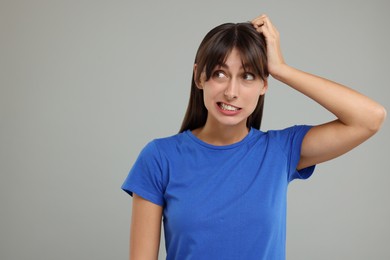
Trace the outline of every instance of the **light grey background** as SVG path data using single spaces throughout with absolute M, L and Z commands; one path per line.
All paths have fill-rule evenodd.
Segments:
M 266 12 L 280 31 L 285 59 L 290 65 L 338 81 L 366 94 L 389 108 L 389 47 L 390 1 L 312 1 L 308 0 L 232 1 L 130 1 L 0 0 L 0 11 L 0 260 L 38 259 L 127 259 L 131 199 L 119 188 L 142 147 L 153 138 L 176 134 L 187 106 L 194 55 L 203 36 L 213 27 L 221 23 L 246 21 Z M 379 134 L 344 157 L 319 166 L 311 180 L 292 182 L 289 191 L 287 246 L 288 259 L 390 259 L 390 220 L 389 131 L 389 120 Z M 317 124 L 334 118 L 312 101 L 271 79 L 262 130 L 288 127 L 293 124 Z

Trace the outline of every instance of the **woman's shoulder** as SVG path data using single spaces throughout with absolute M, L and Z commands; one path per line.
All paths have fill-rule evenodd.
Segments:
M 257 140 L 263 140 L 269 144 L 276 144 L 281 145 L 279 144 L 287 145 L 292 142 L 298 140 L 302 140 L 306 133 L 310 130 L 312 126 L 308 125 L 294 125 L 292 126 L 291 126 L 279 129 L 272 129 L 264 131 L 256 130 L 255 133 L 256 137 L 254 138 Z
M 171 135 L 163 137 L 159 137 L 152 140 L 151 143 L 153 143 L 156 145 L 161 146 L 165 146 L 180 143 L 184 141 L 185 141 L 187 133 L 186 132 L 188 131 L 183 131 L 185 132 L 178 133 Z
M 184 143 L 189 142 L 185 139 L 189 139 L 185 136 L 187 136 L 186 131 L 184 132 L 175 134 L 168 136 L 155 138 L 148 142 L 145 148 L 159 153 L 164 152 L 170 152 L 175 151 L 177 147 L 182 145 Z
M 287 135 L 302 132 L 307 132 L 313 126 L 309 125 L 294 125 L 288 127 L 277 129 L 272 129 L 264 131 L 265 132 L 259 131 L 262 133 L 270 136 Z

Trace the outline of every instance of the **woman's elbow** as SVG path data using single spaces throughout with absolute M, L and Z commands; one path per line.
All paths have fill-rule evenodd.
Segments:
M 387 115 L 387 111 L 386 110 L 383 106 L 379 105 L 372 111 L 371 121 L 370 119 L 370 124 L 368 124 L 368 129 L 369 131 L 372 135 L 379 131 L 382 125 L 385 120 Z

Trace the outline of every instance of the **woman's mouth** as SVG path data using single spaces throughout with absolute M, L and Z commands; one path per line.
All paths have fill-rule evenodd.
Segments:
M 219 102 L 217 103 L 219 107 L 223 110 L 228 111 L 237 111 L 241 109 L 241 108 L 236 107 L 228 104 L 226 104 L 222 102 Z

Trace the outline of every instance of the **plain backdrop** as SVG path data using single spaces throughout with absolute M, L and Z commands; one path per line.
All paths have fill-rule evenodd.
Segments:
M 390 4 L 388 0 L 359 1 L 353 0 L 322 1 L 314 0 L 199 1 L 71 0 L 0 0 L 0 255 L 1 260 L 41 259 L 127 259 L 132 198 L 119 189 L 142 147 L 152 139 L 177 133 L 187 105 L 194 57 L 200 41 L 210 29 L 222 23 L 247 21 L 266 12 L 281 33 L 282 50 L 288 64 L 349 86 L 371 97 L 390 109 L 389 67 L 390 53 L 389 17 Z M 287 242 L 287 259 L 390 259 L 390 198 L 389 149 L 389 119 L 377 135 L 345 156 L 318 166 L 314 175 L 308 181 L 295 181 L 289 186 Z M 318 124 L 335 118 L 309 99 L 270 78 L 270 88 L 267 94 L 262 130 L 279 129 L 295 124 Z M 162 240 L 160 259 L 165 256 Z

